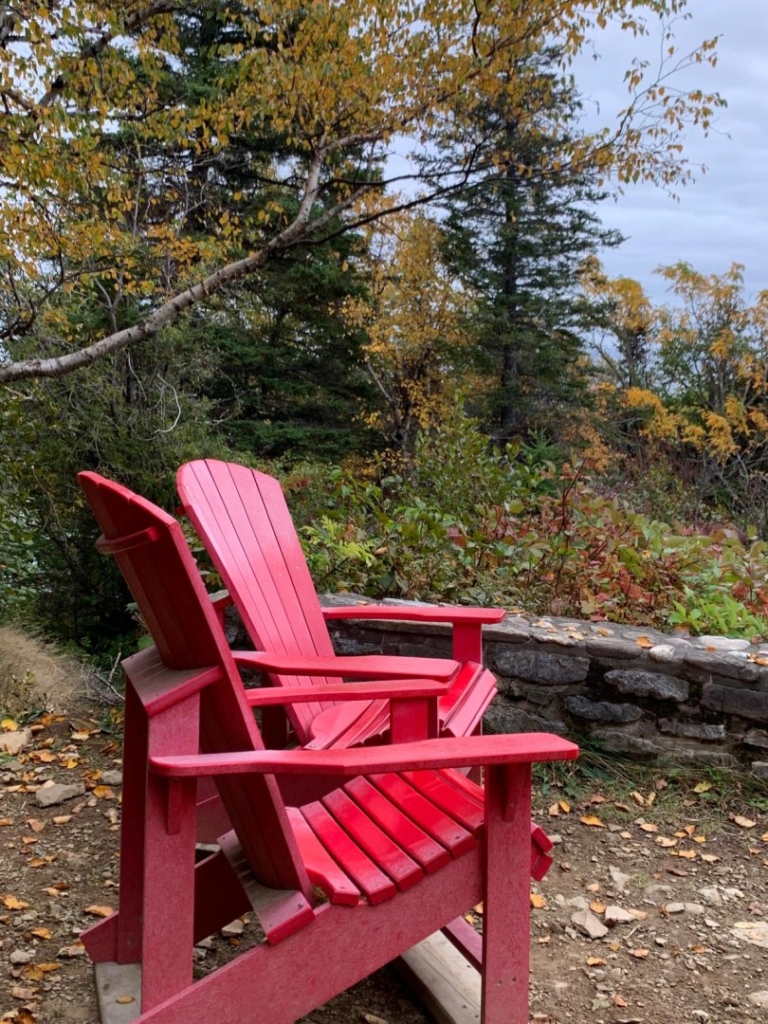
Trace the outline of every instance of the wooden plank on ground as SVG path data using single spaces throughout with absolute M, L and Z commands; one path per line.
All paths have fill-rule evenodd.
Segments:
M 476 1024 L 480 1021 L 481 989 L 480 974 L 440 932 L 432 935 L 408 951 L 395 961 L 395 965 L 413 992 L 439 1024 Z
M 96 985 L 100 1020 L 102 1024 L 129 1024 L 140 1016 L 141 1002 L 141 966 L 136 963 L 121 965 L 114 962 L 104 962 L 95 965 Z

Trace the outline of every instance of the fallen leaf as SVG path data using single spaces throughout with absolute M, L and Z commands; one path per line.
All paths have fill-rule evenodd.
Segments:
M 560 812 L 560 807 L 558 802 L 551 804 L 548 810 L 548 815 L 552 817 L 559 816 Z
M 644 959 L 648 957 L 649 951 L 647 948 L 637 948 L 632 951 L 632 955 L 636 958 L 640 959 Z
M 662 836 L 657 836 L 656 841 L 655 839 L 656 844 L 664 848 L 671 848 L 676 846 L 678 841 L 677 839 L 670 838 Z
M 613 804 L 616 808 L 625 812 L 630 812 L 631 808 L 625 803 L 617 801 Z
M 613 995 L 613 1005 L 619 1007 L 626 1007 L 628 1004 L 626 1000 L 621 996 L 618 993 Z
M 17 722 L 10 718 L 4 718 L 0 723 L 0 730 L 7 732 L 13 732 L 18 731 L 19 727 Z
M 118 1004 L 129 1004 L 134 1002 L 135 998 L 130 995 L 123 995 L 116 997 L 115 1002 Z M 387 1024 L 381 1018 L 375 1017 L 373 1015 L 365 1014 L 364 1019 L 370 1024 Z
M 28 819 L 26 823 L 33 832 L 38 833 L 42 831 L 45 827 L 45 822 L 37 819 L 32 818 Z
M 84 913 L 105 918 L 111 916 L 114 912 L 113 907 L 106 905 L 90 905 L 84 909 Z
M 16 910 L 26 909 L 29 905 L 28 903 L 11 895 L 7 895 L 2 898 L 2 902 L 7 909 Z
M 634 802 L 640 806 L 645 806 L 645 799 L 642 794 L 637 791 L 633 791 L 630 795 Z
M 706 843 L 707 841 L 706 837 L 702 835 L 695 835 L 691 837 L 693 842 L 700 844 Z
M 72 733 L 70 737 L 72 741 L 81 742 L 85 741 L 89 739 L 90 733 L 86 731 L 77 731 Z
M 709 792 L 712 788 L 712 783 L 708 782 L 700 782 L 694 787 L 693 792 L 699 794 Z
M 61 949 L 57 952 L 57 957 L 72 958 L 84 956 L 86 951 L 84 946 L 81 942 L 77 942 L 72 945 Z
M 621 838 L 627 840 L 632 838 L 632 834 L 630 832 L 626 831 L 622 831 L 620 834 Z
M 642 648 L 648 649 L 653 647 L 654 643 L 646 636 L 639 636 L 636 640 L 636 645 Z
M 604 913 L 606 909 L 606 905 L 599 901 L 592 901 L 589 905 L 590 910 L 595 914 L 599 915 Z
M 646 798 L 646 805 L 651 806 L 655 802 L 657 793 L 651 791 Z
M 696 954 L 704 954 L 710 952 L 704 945 L 696 944 L 691 947 L 692 952 Z
M 641 830 L 650 833 L 654 833 L 658 832 L 658 827 L 656 824 L 649 822 L 645 822 L 640 825 Z
M 680 857 L 686 859 L 695 859 L 697 855 L 695 850 L 684 849 L 684 850 L 673 851 L 671 855 Z
M 606 827 L 599 817 L 595 815 L 585 815 L 580 817 L 580 822 L 588 826 L 604 828 Z
M 538 938 L 538 943 L 544 945 L 550 943 L 551 939 L 550 933 L 546 935 Z
M 104 785 L 97 785 L 93 791 L 93 795 L 100 799 L 107 799 L 109 800 L 114 799 L 115 794 L 111 787 Z
M 71 820 L 72 816 L 70 815 L 57 815 L 59 816 L 54 816 L 52 820 L 55 825 L 62 825 L 67 823 Z
M 695 825 L 688 825 L 684 827 L 684 833 L 689 836 L 692 835 L 695 831 Z
M 45 927 L 42 927 L 31 930 L 31 935 L 41 939 L 47 940 L 51 938 L 51 933 L 49 929 Z
M 473 907 L 474 912 L 480 915 L 482 915 L 484 911 L 484 902 L 479 903 Z
M 530 906 L 535 909 L 543 909 L 547 907 L 547 900 L 542 896 L 536 893 L 530 893 Z
M 717 855 L 709 854 L 701 854 L 701 860 L 707 863 L 716 863 L 721 859 Z
M 13 824 L 12 819 L 6 818 L 2 818 L 0 821 L 0 827 L 12 826 Z
M 567 814 L 571 812 L 571 806 L 567 801 L 563 800 L 559 800 L 558 802 L 561 810 Z
M 587 966 L 604 966 L 606 963 L 605 959 L 597 957 L 588 957 L 586 961 Z
M 746 829 L 750 829 L 756 826 L 756 822 L 750 819 L 743 816 L 737 815 L 732 818 L 733 822 L 742 828 Z

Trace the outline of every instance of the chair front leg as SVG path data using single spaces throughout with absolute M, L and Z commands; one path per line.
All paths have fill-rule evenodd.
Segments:
M 483 930 L 482 1024 L 528 1024 L 528 995 L 530 940 L 530 910 L 529 881 L 531 857 L 530 816 L 531 769 L 529 764 L 489 767 L 485 769 L 486 864 Z

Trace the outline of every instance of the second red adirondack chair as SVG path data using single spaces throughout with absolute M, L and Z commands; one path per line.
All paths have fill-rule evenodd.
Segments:
M 493 674 L 482 665 L 482 625 L 501 622 L 504 610 L 461 607 L 367 605 L 327 608 L 321 607 L 279 482 L 270 476 L 239 465 L 215 460 L 201 460 L 182 465 L 176 480 L 183 507 L 201 537 L 259 654 L 236 654 L 238 665 L 262 670 L 274 686 L 338 684 L 341 679 L 438 679 L 447 684 L 438 702 L 438 722 L 418 721 L 414 708 L 403 707 L 392 727 L 392 737 L 401 742 L 434 735 L 463 736 L 477 731 L 497 688 Z M 335 656 L 326 622 L 341 618 L 392 620 L 428 623 L 450 623 L 453 628 L 453 659 L 382 657 L 345 658 Z M 337 704 L 330 698 L 312 703 L 291 705 L 286 710 L 299 744 L 313 749 L 361 745 L 381 737 L 389 728 L 391 709 L 387 700 Z

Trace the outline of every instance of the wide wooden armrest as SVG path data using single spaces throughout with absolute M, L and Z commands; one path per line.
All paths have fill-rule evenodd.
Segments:
M 386 746 L 322 750 L 275 750 L 176 756 L 150 757 L 150 768 L 153 773 L 168 778 L 193 777 L 251 773 L 346 776 L 455 767 L 471 767 L 575 759 L 578 755 L 578 746 L 556 735 L 544 733 L 444 738 Z
M 496 608 L 433 606 L 350 605 L 327 607 L 322 608 L 324 619 L 361 619 L 407 621 L 462 624 L 496 624 L 503 620 L 507 613 L 504 609 Z
M 343 677 L 362 679 L 417 679 L 450 680 L 460 668 L 458 662 L 448 659 L 403 657 L 386 655 L 371 655 L 328 657 L 307 657 L 266 652 L 234 651 L 233 656 L 238 667 L 259 671 L 277 672 L 288 675 Z
M 347 683 L 293 687 L 274 687 L 246 690 L 245 697 L 251 707 L 275 706 L 305 702 L 385 699 L 392 700 L 398 699 L 440 697 L 446 694 L 448 683 L 434 680 L 404 679 L 381 682 Z

